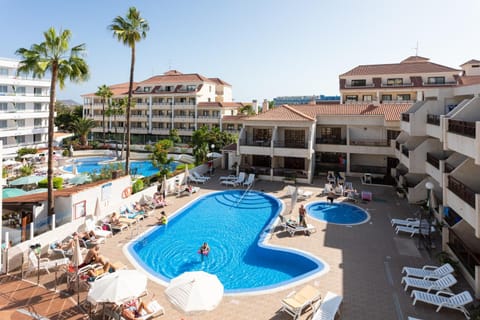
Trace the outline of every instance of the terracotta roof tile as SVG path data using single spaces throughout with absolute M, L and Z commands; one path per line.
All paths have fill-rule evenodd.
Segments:
M 126 95 L 128 94 L 128 90 L 129 84 L 128 82 L 124 82 L 126 83 L 117 84 L 109 86 L 109 87 L 113 93 L 114 96 L 122 95 Z M 96 97 L 95 93 L 88 93 L 90 94 L 80 95 L 83 97 Z M 133 85 L 134 90 L 137 87 L 138 83 L 134 82 Z
M 271 121 L 315 121 L 315 116 L 309 115 L 301 112 L 296 106 L 282 105 L 282 106 L 274 108 L 262 113 L 256 115 L 245 117 L 244 120 L 251 121 L 266 121 L 264 120 Z M 313 105 L 310 107 L 314 107 Z
M 409 57 L 400 63 L 392 64 L 360 65 L 339 76 L 358 76 L 373 75 L 396 74 L 420 74 L 427 73 L 450 72 L 460 72 L 461 70 L 456 69 L 434 63 L 429 62 L 427 58 L 419 57 Z
M 226 82 L 219 78 L 209 78 L 210 80 L 214 82 L 222 85 L 231 86 L 230 84 Z
M 472 59 L 460 65 L 461 66 L 463 66 L 469 64 L 476 64 L 480 63 L 480 60 Z
M 459 85 L 467 85 L 480 84 L 480 76 L 462 76 L 458 78 L 459 82 Z
M 247 116 L 242 114 L 240 115 L 233 115 L 223 116 L 222 118 L 222 122 L 240 122 Z
M 244 103 L 238 102 L 199 102 L 198 105 L 199 108 L 206 107 L 210 108 L 214 107 L 223 108 L 236 108 L 243 107 L 244 105 Z

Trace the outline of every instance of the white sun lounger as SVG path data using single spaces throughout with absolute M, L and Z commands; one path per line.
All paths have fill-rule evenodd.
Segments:
M 414 299 L 412 304 L 415 305 L 417 301 L 428 303 L 437 306 L 436 312 L 440 311 L 442 307 L 454 309 L 463 312 L 466 318 L 470 319 L 469 313 L 464 306 L 474 301 L 471 295 L 468 291 L 466 291 L 456 294 L 449 292 L 439 291 L 435 294 L 429 293 L 423 291 L 413 290 L 410 296 Z
M 428 293 L 432 290 L 437 291 L 446 291 L 451 292 L 449 288 L 457 283 L 457 279 L 451 274 L 447 274 L 447 275 L 439 279 L 435 280 L 430 280 L 411 277 L 406 277 L 408 276 L 403 277 L 401 283 L 405 283 L 405 287 L 404 290 L 407 291 L 410 287 L 422 289 L 427 290 Z
M 315 306 L 315 311 L 311 320 L 334 320 L 337 313 L 339 313 L 339 308 L 342 302 L 343 298 L 342 296 L 336 294 L 329 291 L 323 299 L 318 301 Z
M 426 265 L 422 268 L 408 267 L 403 267 L 402 274 L 405 273 L 409 277 L 410 277 L 437 279 L 441 278 L 446 275 L 454 272 L 453 268 L 448 262 L 439 267 L 437 266 L 432 266 Z
M 392 219 L 391 218 L 391 222 L 392 226 L 401 225 L 406 226 L 410 226 L 414 227 L 417 226 L 417 228 L 420 224 L 420 220 L 415 218 L 399 219 L 394 219 L 396 218 Z
M 294 225 L 296 226 L 287 223 L 285 226 L 287 231 L 290 235 L 292 237 L 298 232 L 311 233 L 316 232 L 316 230 L 315 226 L 311 224 L 307 224 L 307 226 L 306 227 L 302 226 Z
M 293 291 L 288 294 L 281 302 L 282 306 L 281 311 L 284 311 L 292 316 L 294 320 L 299 318 L 303 310 L 309 307 L 314 308 L 314 302 L 320 299 L 321 295 L 319 290 L 314 287 L 310 285 L 307 285 L 298 291 Z

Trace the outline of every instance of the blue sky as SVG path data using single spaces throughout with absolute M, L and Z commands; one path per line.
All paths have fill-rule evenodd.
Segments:
M 58 95 L 58 99 L 73 99 L 81 103 L 81 94 L 95 92 L 98 86 L 127 82 L 129 74 L 130 50 L 114 39 L 107 27 L 117 15 L 125 16 L 129 6 L 135 6 L 150 25 L 150 33 L 137 46 L 135 80 L 143 80 L 153 75 L 161 74 L 170 68 L 186 73 L 198 73 L 208 77 L 219 77 L 232 85 L 234 101 L 248 101 L 286 95 L 338 94 L 338 76 L 360 64 L 396 63 L 414 54 L 417 40 L 419 44 L 419 55 L 430 58 L 434 62 L 456 68 L 470 59 L 480 59 L 480 44 L 478 40 L 480 0 L 453 1 L 449 0 L 405 0 L 401 1 L 365 0 L 322 1 L 318 0 L 185 0 L 171 1 L 151 0 L 135 1 L 103 0 L 62 1 L 54 0 L 0 0 L 2 12 L 0 57 L 15 58 L 15 50 L 43 41 L 43 31 L 53 26 L 57 29 L 69 29 L 73 32 L 72 46 L 85 42 L 88 54 L 86 58 L 91 70 L 90 81 L 81 84 L 69 83 Z

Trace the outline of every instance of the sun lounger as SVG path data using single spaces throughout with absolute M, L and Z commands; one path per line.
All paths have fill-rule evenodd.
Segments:
M 315 311 L 311 320 L 334 320 L 337 313 L 339 313 L 339 308 L 342 302 L 343 298 L 342 296 L 336 294 L 329 291 L 323 299 L 318 301 L 315 306 Z
M 294 225 L 287 223 L 286 225 L 286 229 L 287 231 L 290 235 L 292 237 L 298 232 L 304 232 L 305 234 L 309 234 L 315 232 L 316 230 L 315 226 L 314 226 L 311 224 L 307 224 L 307 226 L 305 228 L 304 226 Z
M 303 200 L 307 199 L 313 195 L 313 192 L 311 191 L 305 190 L 298 188 L 297 189 L 297 195 L 298 199 L 303 199 Z M 294 194 L 296 187 L 289 185 L 287 185 L 287 195 L 291 197 Z
M 400 232 L 410 233 L 410 237 L 412 237 L 420 233 L 420 229 L 419 226 L 409 226 L 397 225 L 395 229 L 395 233 L 397 234 Z M 430 232 L 434 232 L 435 230 L 435 229 L 432 225 L 430 228 Z
M 198 172 L 194 171 L 192 173 L 195 178 L 203 180 L 206 182 L 206 181 L 210 180 L 210 177 L 202 175 L 201 176 Z
M 454 272 L 453 268 L 448 262 L 439 267 L 437 266 L 432 266 L 426 265 L 422 268 L 408 267 L 403 267 L 402 274 L 405 273 L 409 277 L 410 277 L 437 279 L 441 278 L 446 275 Z
M 28 265 L 27 270 L 24 270 L 25 274 L 27 274 L 34 271 L 39 271 L 43 270 L 47 272 L 48 273 L 50 273 L 50 269 L 53 268 L 64 265 L 66 265 L 71 261 L 67 258 L 63 258 L 52 260 L 51 260 L 47 258 L 39 258 L 34 251 L 31 250 L 28 256 Z
M 443 307 L 458 310 L 464 313 L 465 317 L 468 319 L 470 319 L 469 313 L 465 307 L 469 303 L 473 302 L 473 298 L 470 293 L 466 291 L 456 294 L 449 292 L 439 291 L 435 294 L 429 293 L 423 291 L 413 290 L 410 296 L 414 299 L 412 304 L 415 305 L 417 301 L 419 301 L 437 306 L 436 312 L 439 312 Z
M 220 176 L 219 179 L 221 181 L 228 180 L 233 181 L 237 179 L 237 176 L 233 175 L 228 175 L 230 176 Z
M 100 237 L 105 238 L 113 236 L 112 232 L 108 230 L 104 230 L 99 226 L 95 225 L 95 222 L 91 219 L 86 219 L 85 222 L 85 230 L 90 233 L 92 230 L 96 237 Z
M 408 276 L 403 277 L 401 283 L 405 283 L 405 287 L 404 290 L 407 291 L 409 287 L 419 288 L 420 289 L 425 289 L 428 293 L 432 290 L 437 291 L 446 291 L 450 292 L 450 287 L 457 283 L 456 278 L 452 274 L 448 274 L 443 277 L 439 279 L 435 280 L 430 280 L 411 277 L 406 277 Z
M 420 224 L 420 220 L 415 218 L 399 219 L 394 219 L 396 218 L 392 219 L 391 218 L 391 222 L 392 226 L 400 225 L 414 227 L 418 227 Z
M 245 179 L 245 172 L 240 172 L 239 175 L 236 180 L 222 180 L 221 183 L 222 185 L 231 186 L 235 187 L 243 183 Z
M 200 183 L 204 184 L 207 181 L 203 179 L 199 179 L 193 176 L 194 175 L 189 175 L 188 177 L 188 181 L 191 182 L 193 182 L 197 184 Z
M 315 301 L 320 299 L 321 295 L 319 290 L 310 285 L 307 285 L 298 291 L 294 291 L 288 294 L 286 298 L 282 299 L 281 304 L 282 306 L 281 311 L 284 311 L 289 314 L 292 315 L 294 320 L 300 317 L 301 314 L 309 305 L 313 310 Z
M 243 186 L 248 187 L 252 186 L 253 182 L 254 184 L 255 175 L 254 173 L 250 173 L 247 179 L 243 182 Z

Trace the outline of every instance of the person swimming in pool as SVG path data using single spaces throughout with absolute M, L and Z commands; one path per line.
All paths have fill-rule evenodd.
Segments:
M 204 242 L 198 251 L 198 252 L 201 256 L 203 262 L 204 256 L 208 256 L 210 250 L 209 246 L 207 242 Z

